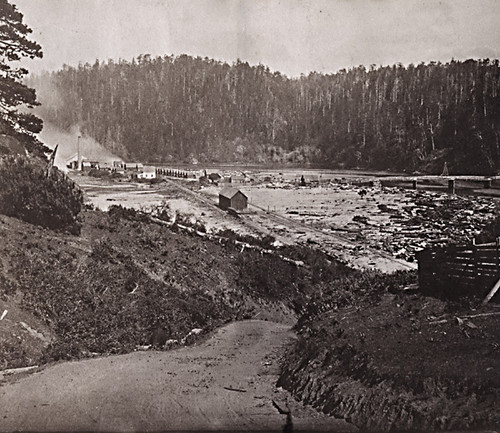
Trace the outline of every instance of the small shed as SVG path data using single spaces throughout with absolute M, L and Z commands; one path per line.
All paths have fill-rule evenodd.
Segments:
M 242 210 L 247 208 L 248 197 L 239 190 L 234 188 L 224 188 L 219 194 L 219 206 L 226 211 L 229 207 L 237 210 Z

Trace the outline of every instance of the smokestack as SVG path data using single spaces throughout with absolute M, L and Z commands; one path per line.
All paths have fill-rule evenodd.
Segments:
M 80 149 L 80 140 L 81 136 L 79 133 L 77 140 L 77 168 L 80 172 L 82 169 L 82 161 Z

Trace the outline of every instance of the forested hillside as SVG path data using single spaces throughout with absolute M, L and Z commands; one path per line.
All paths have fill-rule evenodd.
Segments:
M 232 65 L 208 59 L 179 56 L 152 57 L 145 55 L 133 60 L 82 65 L 31 78 L 30 84 L 37 89 L 42 104 L 40 116 L 66 130 L 77 123 L 84 134 L 91 136 L 124 158 L 155 162 L 192 161 L 318 164 L 325 166 L 439 172 L 446 161 L 452 173 L 491 173 L 500 169 L 500 69 L 498 60 L 473 60 L 403 66 L 399 65 L 367 69 L 362 66 L 328 75 L 315 73 L 291 79 L 262 65 L 252 66 L 239 61 Z

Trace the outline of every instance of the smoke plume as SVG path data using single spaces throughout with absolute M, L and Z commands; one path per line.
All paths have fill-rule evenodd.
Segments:
M 102 163 L 106 162 L 109 163 L 115 160 L 121 159 L 92 138 L 82 135 L 78 126 L 74 126 L 69 132 L 62 131 L 52 124 L 45 122 L 43 130 L 39 135 L 39 139 L 47 146 L 52 149 L 59 144 L 55 160 L 55 165 L 60 169 L 65 170 L 69 159 L 76 158 L 78 150 L 78 141 L 80 146 L 80 152 L 82 157 Z

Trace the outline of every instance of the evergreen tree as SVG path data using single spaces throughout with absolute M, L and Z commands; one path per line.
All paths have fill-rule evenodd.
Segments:
M 416 170 L 439 174 L 446 160 L 452 173 L 490 174 L 500 170 L 500 69 L 498 60 L 467 60 L 404 66 L 400 64 L 385 67 L 361 66 L 327 75 L 312 72 L 294 80 L 261 65 L 253 66 L 239 60 L 232 65 L 208 59 L 194 58 L 186 55 L 157 57 L 143 55 L 129 62 L 125 61 L 66 66 L 61 70 L 35 78 L 31 84 L 39 90 L 43 104 L 41 112 L 44 119 L 64 129 L 79 123 L 81 130 L 124 158 L 154 162 L 184 161 L 221 162 L 319 164 L 330 167 L 355 167 L 373 169 Z M 55 92 L 58 96 L 57 103 L 51 103 Z
M 15 5 L 10 4 L 8 0 L 0 0 L 0 133 L 17 138 L 27 150 L 42 157 L 46 148 L 36 139 L 35 134 L 40 132 L 42 128 L 42 121 L 33 114 L 18 110 L 22 107 L 32 108 L 37 105 L 35 90 L 28 87 L 22 82 L 23 78 L 28 72 L 25 68 L 12 66 L 12 62 L 18 61 L 24 57 L 31 58 L 42 57 L 42 51 L 40 45 L 32 41 L 27 37 L 32 30 L 23 23 L 23 16 L 17 9 Z

